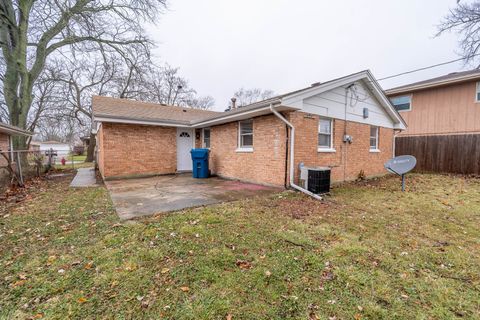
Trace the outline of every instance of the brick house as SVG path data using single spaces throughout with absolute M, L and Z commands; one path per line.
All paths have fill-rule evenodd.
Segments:
M 210 148 L 210 173 L 223 177 L 276 186 L 293 186 L 298 183 L 300 162 L 306 166 L 327 166 L 332 168 L 332 181 L 354 180 L 361 172 L 368 176 L 384 175 L 383 163 L 392 157 L 395 132 L 406 128 L 404 121 L 395 110 L 370 72 L 363 71 L 358 73 L 323 83 L 316 83 L 309 87 L 225 112 L 207 111 L 97 96 L 93 97 L 94 120 L 97 124 L 97 139 L 98 145 L 97 160 L 101 174 L 106 179 L 167 174 L 191 170 L 190 150 L 194 147 Z

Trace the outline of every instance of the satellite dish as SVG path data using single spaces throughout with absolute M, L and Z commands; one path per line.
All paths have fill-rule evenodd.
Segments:
M 415 167 L 416 163 L 416 157 L 409 155 L 402 155 L 389 160 L 385 163 L 384 167 L 390 172 L 398 175 L 402 177 L 402 191 L 405 191 L 405 174 L 411 171 Z

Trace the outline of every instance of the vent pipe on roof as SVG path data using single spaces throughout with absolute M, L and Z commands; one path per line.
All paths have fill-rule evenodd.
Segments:
M 232 106 L 232 110 L 236 109 L 236 98 L 234 97 L 231 98 Z

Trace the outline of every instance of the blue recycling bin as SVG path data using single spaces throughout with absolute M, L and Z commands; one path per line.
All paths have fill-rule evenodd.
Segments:
M 204 149 L 201 148 L 197 149 L 193 149 L 191 150 L 191 154 L 193 165 L 193 178 L 208 178 L 209 176 L 209 149 Z

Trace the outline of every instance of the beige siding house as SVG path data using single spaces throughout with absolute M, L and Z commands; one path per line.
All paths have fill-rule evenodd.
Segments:
M 424 171 L 480 174 L 480 70 L 470 70 L 472 71 L 457 72 L 431 79 L 387 90 L 386 94 L 408 125 L 407 129 L 399 134 L 396 140 L 396 155 L 409 154 L 414 155 L 417 159 L 417 169 Z
M 426 135 L 480 133 L 480 70 L 453 73 L 440 77 L 387 90 L 386 93 L 409 127 L 400 135 Z

